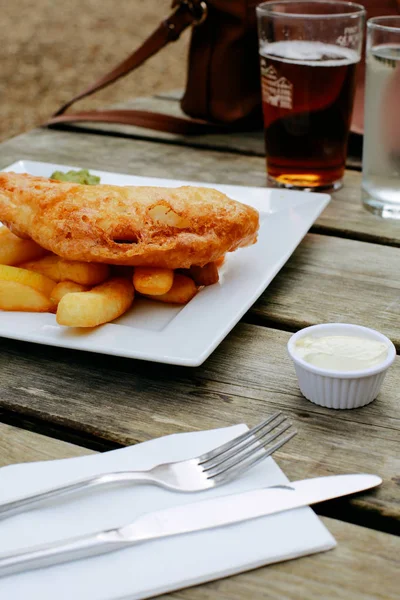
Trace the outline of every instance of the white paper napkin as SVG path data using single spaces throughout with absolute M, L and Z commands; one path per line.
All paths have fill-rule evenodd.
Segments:
M 267 564 L 330 549 L 336 545 L 333 538 L 312 510 L 307 507 L 222 528 L 153 541 L 105 555 L 7 577 L 0 579 L 0 599 L 8 600 L 130 600 L 148 597 L 219 578 Z M 289 481 L 271 457 L 236 481 L 216 489 L 192 494 L 175 493 L 147 485 L 121 487 L 67 499 L 60 503 L 0 521 L 0 553 L 127 524 L 145 512 L 276 484 Z M 119 470 L 145 469 L 158 463 L 184 459 L 200 454 L 238 435 L 246 429 L 245 424 L 233 427 L 208 431 L 173 435 L 107 453 L 56 461 L 15 465 L 0 469 L 0 501 L 6 501 L 23 494 L 34 493 L 55 485 L 62 484 L 90 475 Z

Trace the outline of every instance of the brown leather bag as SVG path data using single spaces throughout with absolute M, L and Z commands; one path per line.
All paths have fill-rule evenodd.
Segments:
M 60 108 L 47 124 L 52 125 L 82 121 L 93 122 L 114 122 L 181 134 L 198 134 L 222 131 L 258 129 L 262 127 L 260 80 L 255 7 L 260 4 L 260 0 L 173 0 L 173 12 L 134 53 L 97 81 Z M 140 110 L 106 110 L 65 113 L 70 106 L 79 100 L 107 86 L 135 69 L 170 42 L 177 39 L 188 26 L 193 26 L 189 55 L 187 85 L 181 103 L 182 109 L 191 119 L 186 119 Z M 367 10 L 367 18 L 380 15 L 398 14 L 400 10 L 400 0 L 360 0 Z M 358 76 L 358 82 L 352 127 L 353 131 L 362 132 L 363 120 L 364 65 L 360 65 Z

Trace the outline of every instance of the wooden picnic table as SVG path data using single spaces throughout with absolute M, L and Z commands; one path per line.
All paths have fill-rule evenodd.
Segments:
M 244 422 L 252 426 L 265 415 L 280 409 L 291 418 L 300 433 L 274 457 L 291 480 L 336 473 L 369 472 L 381 475 L 384 483 L 377 490 L 320 505 L 315 509 L 338 541 L 336 550 L 268 567 L 168 595 L 177 599 L 300 599 L 398 599 L 400 563 L 400 357 L 392 365 L 378 399 L 360 410 L 334 411 L 309 403 L 299 392 L 294 370 L 285 350 L 291 332 L 305 326 L 323 322 L 350 322 L 370 326 L 389 336 L 400 349 L 400 223 L 377 218 L 361 208 L 359 162 L 351 161 L 341 188 L 277 277 L 209 359 L 200 367 L 188 368 L 149 363 L 0 339 L 0 465 L 83 455 L 112 449 L 172 433 L 213 428 Z M 260 133 L 186 138 L 131 128 L 86 125 L 62 130 L 40 128 L 0 144 L 0 169 L 22 158 L 132 174 L 254 186 L 267 185 L 262 140 Z M 168 94 L 159 97 L 136 100 L 133 105 L 178 114 L 178 95 Z

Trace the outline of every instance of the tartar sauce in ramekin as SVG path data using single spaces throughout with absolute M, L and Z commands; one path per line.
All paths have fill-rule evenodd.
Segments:
M 308 335 L 297 340 L 293 349 L 294 353 L 300 358 L 310 364 L 323 369 L 338 371 L 357 371 L 369 368 L 384 362 L 388 354 L 388 346 L 383 342 L 362 337 L 342 335 L 330 335 L 319 337 Z

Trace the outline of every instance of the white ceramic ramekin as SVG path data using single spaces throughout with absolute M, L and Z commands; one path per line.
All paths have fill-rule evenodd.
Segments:
M 288 342 L 288 352 L 294 363 L 300 389 L 305 398 L 316 404 L 329 408 L 340 409 L 350 409 L 365 406 L 374 400 L 379 393 L 386 373 L 396 356 L 396 351 L 394 345 L 387 337 L 375 330 L 357 325 L 337 323 L 329 323 L 304 328 L 293 335 Z M 349 335 L 371 339 L 386 343 L 388 347 L 388 353 L 386 359 L 381 363 L 370 368 L 356 371 L 345 372 L 323 369 L 310 364 L 298 356 L 295 351 L 295 344 L 301 338 L 310 335 L 318 337 L 329 335 Z

